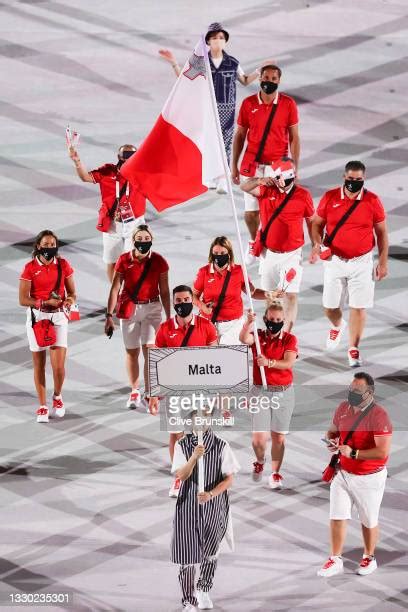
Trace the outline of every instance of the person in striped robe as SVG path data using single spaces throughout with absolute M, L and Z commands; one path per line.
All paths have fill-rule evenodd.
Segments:
M 228 443 L 216 435 L 210 428 L 203 433 L 203 445 L 198 445 L 198 437 L 194 432 L 187 434 L 176 443 L 173 461 L 172 470 L 182 482 L 176 506 L 173 524 L 173 534 L 171 546 L 171 561 L 179 565 L 179 580 L 182 592 L 183 612 L 192 612 L 198 609 L 213 609 L 209 593 L 212 587 L 221 542 L 225 537 L 232 550 L 233 546 L 230 506 L 228 491 L 232 484 L 234 474 L 238 472 L 239 465 Z M 198 493 L 198 458 L 204 456 L 204 493 Z M 200 564 L 200 572 L 197 586 L 195 582 L 195 564 Z

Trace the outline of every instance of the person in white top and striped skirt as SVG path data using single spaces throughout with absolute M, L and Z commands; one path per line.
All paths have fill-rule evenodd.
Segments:
M 234 474 L 238 472 L 239 465 L 228 443 L 216 435 L 210 428 L 203 433 L 203 445 L 198 445 L 198 438 L 195 433 L 186 435 L 176 443 L 173 461 L 172 470 L 182 482 L 175 510 L 171 548 L 171 561 L 180 565 L 179 580 L 182 592 L 183 612 L 192 612 L 198 609 L 212 609 L 213 605 L 209 595 L 213 584 L 220 544 L 225 537 L 233 549 L 232 530 L 229 497 L 227 490 L 231 487 Z M 198 459 L 203 456 L 204 469 L 204 493 L 198 493 Z M 195 564 L 200 564 L 200 572 L 197 586 L 195 582 Z

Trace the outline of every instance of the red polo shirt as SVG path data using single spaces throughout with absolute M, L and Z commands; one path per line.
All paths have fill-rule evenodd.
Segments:
M 277 218 L 272 222 L 266 238 L 266 247 L 274 251 L 287 252 L 295 250 L 304 245 L 303 219 L 314 216 L 314 207 L 312 198 L 308 190 L 302 187 L 297 185 L 294 193 Z M 260 185 L 260 190 L 259 203 L 261 227 L 265 228 L 274 211 L 278 208 L 286 196 L 286 193 L 282 193 L 276 186 L 268 187 Z
M 261 352 L 267 359 L 274 360 L 282 360 L 286 351 L 294 352 L 298 355 L 297 339 L 294 335 L 287 332 L 283 332 L 276 337 L 272 337 L 266 330 L 257 329 L 260 342 Z M 290 385 L 293 381 L 293 374 L 292 369 L 285 369 L 269 368 L 265 367 L 265 372 L 267 384 L 275 386 L 280 385 Z M 253 354 L 253 380 L 255 385 L 262 385 L 262 381 L 259 367 L 256 361 L 256 346 L 254 342 L 251 346 Z
M 392 435 L 392 425 L 386 410 L 381 406 L 376 404 L 370 411 L 366 417 L 361 421 L 356 430 L 347 442 L 347 445 L 358 450 L 367 450 L 376 447 L 375 443 L 374 436 Z M 388 458 L 382 459 L 352 459 L 340 455 L 340 467 L 350 473 L 362 475 L 380 470 L 386 465 Z M 358 415 L 353 409 L 347 401 L 343 401 L 337 408 L 333 418 L 333 423 L 340 434 L 340 444 L 342 444 L 347 434 L 351 429 Z
M 260 163 L 267 164 L 288 154 L 289 138 L 289 127 L 296 125 L 299 121 L 297 106 L 292 97 L 278 91 L 277 100 L 277 107 L 266 142 L 262 158 Z M 272 109 L 272 105 L 263 103 L 259 93 L 243 99 L 237 121 L 238 126 L 247 128 L 247 144 L 241 165 L 240 173 L 246 177 L 255 175 L 246 171 L 248 161 L 253 161 L 257 154 L 268 118 Z
M 243 309 L 242 292 L 245 287 L 244 278 L 241 265 L 235 264 L 231 266 L 231 274 L 224 300 L 216 321 L 229 321 L 240 318 L 243 313 Z M 228 270 L 217 271 L 212 263 L 199 269 L 194 284 L 194 289 L 203 297 L 199 298 L 205 303 L 213 302 L 213 310 L 216 306 Z M 211 320 L 211 315 L 200 313 L 201 316 Z
M 26 264 L 19 279 L 31 282 L 30 292 L 30 296 L 35 299 L 46 300 L 50 298 L 50 293 L 54 291 L 58 276 L 57 257 L 48 265 L 44 264 L 36 257 Z M 56 293 L 62 297 L 65 296 L 65 280 L 75 273 L 69 262 L 63 258 L 59 258 L 62 272 L 60 286 Z
M 161 274 L 166 272 L 170 269 L 167 262 L 159 253 L 152 252 L 140 261 L 134 257 L 132 252 L 122 253 L 115 266 L 115 271 L 123 275 L 124 279 L 124 290 L 130 297 L 136 285 L 149 258 L 151 258 L 152 263 L 145 279 L 142 284 L 137 297 L 138 301 L 150 300 L 159 296 L 159 279 Z
M 162 323 L 157 331 L 155 343 L 156 347 L 161 348 L 165 348 L 180 347 L 189 327 L 190 326 L 183 327 L 179 326 L 175 317 Z M 213 343 L 217 338 L 217 332 L 215 326 L 208 320 L 200 316 L 193 315 L 193 320 L 189 323 L 195 327 L 189 339 L 187 346 L 207 346 Z
M 339 230 L 330 246 L 333 254 L 348 259 L 363 255 L 371 251 L 375 245 L 375 239 L 373 231 L 376 224 L 385 220 L 386 216 L 383 204 L 376 194 L 365 190 L 357 207 Z M 347 209 L 355 201 L 346 196 L 342 187 L 337 187 L 323 194 L 316 212 L 326 223 L 326 232 L 330 234 Z
M 94 182 L 99 184 L 102 201 L 109 209 L 113 206 L 116 196 L 116 180 L 119 180 L 120 191 L 126 182 L 118 170 L 116 165 L 108 163 L 90 172 Z M 146 205 L 146 198 L 129 183 L 129 199 L 135 218 L 145 215 Z M 124 194 L 120 201 L 126 201 L 126 194 Z

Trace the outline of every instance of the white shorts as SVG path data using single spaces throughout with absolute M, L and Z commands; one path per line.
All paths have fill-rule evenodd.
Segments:
M 240 318 L 229 321 L 216 323 L 215 324 L 218 334 L 219 345 L 238 345 L 242 344 L 239 339 L 239 336 L 243 326 L 244 320 L 245 322 L 244 316 Z
M 264 390 L 262 386 L 253 385 L 249 399 L 249 411 L 251 415 L 251 424 L 252 432 L 271 432 L 283 434 L 288 434 L 291 420 L 295 404 L 295 396 L 293 384 L 283 391 L 276 391 Z
M 323 261 L 324 271 L 323 304 L 324 308 L 334 309 L 340 307 L 347 292 L 349 297 L 349 306 L 352 308 L 372 308 L 374 300 L 374 289 L 375 285 L 374 278 L 373 256 L 371 252 L 359 257 L 345 261 L 334 255 L 330 261 Z
M 254 177 L 247 177 L 240 174 L 240 179 L 242 183 L 249 181 L 256 177 L 261 178 L 272 175 L 272 170 L 270 165 L 259 164 L 256 169 Z M 254 196 L 249 193 L 244 192 L 244 197 L 245 211 L 251 212 L 255 212 L 259 211 L 259 205 L 258 198 Z
M 120 325 L 124 344 L 126 349 L 136 349 L 143 345 L 149 344 L 154 345 L 156 333 L 161 323 L 161 312 L 162 306 L 160 301 L 144 304 L 137 304 L 134 315 L 129 319 L 120 319 Z
M 330 519 L 337 520 L 347 520 L 351 519 L 353 506 L 356 507 L 361 523 L 368 528 L 372 528 L 378 526 L 379 511 L 384 492 L 388 470 L 384 467 L 381 471 L 366 475 L 358 475 L 352 474 L 343 470 L 339 470 L 332 482 L 330 488 Z
M 296 250 L 284 253 L 276 253 L 266 249 L 261 256 L 259 270 L 261 277 L 261 288 L 266 291 L 271 291 L 277 288 L 283 289 L 289 293 L 299 293 L 303 271 L 302 266 L 302 249 L 301 247 Z M 292 268 L 296 270 L 296 275 L 289 284 L 285 279 L 287 273 Z
M 36 309 L 33 309 L 36 321 L 47 319 L 51 319 L 55 326 L 56 336 L 56 343 L 51 346 L 67 348 L 68 320 L 63 312 L 50 313 L 46 313 Z M 42 347 L 38 346 L 32 326 L 31 313 L 31 309 L 27 308 L 27 314 L 26 327 L 30 351 L 35 352 L 45 351 L 48 347 Z
M 126 224 L 119 222 L 112 221 L 109 231 L 102 234 L 103 242 L 103 261 L 107 264 L 114 264 L 122 253 L 130 251 L 133 249 L 132 234 L 137 226 L 145 223 L 144 215 Z

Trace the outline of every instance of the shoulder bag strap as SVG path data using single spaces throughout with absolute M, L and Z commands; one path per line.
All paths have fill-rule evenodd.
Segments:
M 291 190 L 286 196 L 280 205 L 276 209 L 273 213 L 266 226 L 264 230 L 262 230 L 260 236 L 262 244 L 265 244 L 268 233 L 271 226 L 273 222 L 279 215 L 282 211 L 293 195 L 296 189 L 296 185 L 293 186 Z
M 262 137 L 257 154 L 256 155 L 255 160 L 258 164 L 261 161 L 266 142 L 272 123 L 274 117 L 277 109 L 278 103 L 272 103 L 272 107 L 266 124 L 264 130 Z
M 188 329 L 186 334 L 180 346 L 183 347 L 187 346 L 189 340 L 191 336 L 195 326 L 190 323 L 189 329 Z
M 334 238 L 339 230 L 347 220 L 357 207 L 360 202 L 361 202 L 362 198 L 360 200 L 356 198 L 352 205 L 351 205 L 338 222 L 330 234 L 326 234 L 324 242 L 325 246 L 330 246 L 334 239 Z
M 52 292 L 58 293 L 58 291 L 60 286 L 62 274 L 62 268 L 60 258 L 57 258 L 57 265 L 58 271 L 56 284 Z
M 224 300 L 227 288 L 230 280 L 231 274 L 231 270 L 228 270 L 224 280 L 222 288 L 215 308 L 212 314 L 211 320 L 213 324 L 214 323 L 215 323 L 221 308 L 222 304 Z
M 140 277 L 137 282 L 133 291 L 130 297 L 133 302 L 135 302 L 137 298 L 138 294 L 143 283 L 146 278 L 150 268 L 152 264 L 152 258 L 150 255 L 150 257 L 145 264 L 142 272 Z
M 365 410 L 360 412 L 356 419 L 353 423 L 352 427 L 345 437 L 343 441 L 343 445 L 347 444 L 353 434 L 362 420 L 364 419 L 374 406 L 375 402 L 373 401 Z M 330 463 L 331 467 L 335 467 L 339 459 L 340 453 L 335 453 L 332 457 Z

